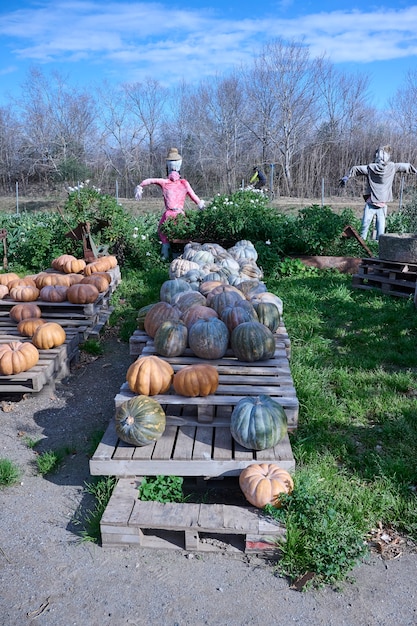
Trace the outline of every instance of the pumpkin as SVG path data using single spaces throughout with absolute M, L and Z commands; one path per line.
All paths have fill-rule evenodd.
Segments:
M 161 324 L 157 330 L 154 337 L 154 346 L 157 354 L 167 357 L 179 356 L 183 354 L 187 346 L 188 332 L 187 326 L 180 320 L 167 320 Z
M 49 285 L 63 285 L 69 287 L 71 283 L 69 276 L 63 273 L 62 274 L 54 272 L 42 272 L 35 276 L 35 281 L 36 286 L 39 290 L 43 287 Z
M 181 278 L 175 278 L 163 282 L 160 289 L 160 300 L 168 303 L 173 304 L 173 298 L 178 294 L 184 292 L 191 291 L 191 287 L 189 283 Z
M 8 376 L 27 371 L 36 365 L 39 359 L 39 353 L 36 347 L 31 342 L 11 341 L 11 342 L 0 345 L 0 375 Z
M 0 284 L 0 299 L 2 299 L 6 297 L 9 293 L 9 289 L 7 285 L 4 285 Z
M 140 330 L 144 330 L 144 323 L 145 317 L 148 311 L 153 307 L 155 303 L 151 303 L 142 307 L 138 310 L 137 319 L 137 328 Z
M 181 277 L 189 271 L 193 269 L 199 269 L 199 265 L 191 261 L 181 258 L 176 258 L 170 263 L 169 272 L 169 279 L 177 278 Z
M 104 272 L 96 272 L 89 276 L 85 276 L 81 279 L 80 284 L 91 284 L 98 288 L 99 293 L 103 293 L 107 291 L 109 287 L 109 282 L 107 278 L 108 274 Z
M 51 263 L 51 267 L 57 271 L 63 271 L 62 267 L 65 263 L 73 261 L 77 260 L 76 259 L 76 257 L 70 254 L 63 254 L 53 259 Z
M 208 294 L 213 290 L 218 287 L 221 287 L 223 284 L 223 282 L 219 280 L 213 280 L 211 281 L 207 281 L 201 282 L 199 289 L 200 293 L 207 297 Z
M 78 283 L 70 286 L 67 291 L 67 300 L 74 304 L 83 304 L 92 303 L 96 301 L 99 296 L 99 291 L 96 286 L 90 284 L 86 284 Z
M 134 393 L 149 396 L 166 393 L 170 388 L 174 374 L 172 366 L 166 361 L 154 355 L 140 356 L 135 362 L 130 365 L 127 371 L 126 378 L 129 388 Z
M 252 313 L 251 311 L 244 307 L 239 306 L 239 304 L 232 306 L 227 306 L 223 309 L 221 313 L 220 318 L 226 325 L 230 333 L 234 330 L 234 328 L 240 324 L 251 321 L 257 319 L 256 312 Z
M 11 272 L 8 273 L 0 274 L 0 283 L 1 285 L 5 285 L 7 286 L 10 281 L 14 280 L 19 279 L 19 278 L 18 274 Z
M 88 263 L 84 269 L 84 273 L 87 277 L 94 273 L 99 272 L 106 272 L 111 269 L 117 266 L 117 258 L 111 255 L 107 255 L 109 256 L 104 256 L 90 263 Z
M 37 327 L 32 337 L 32 342 L 38 349 L 47 350 L 60 346 L 66 341 L 66 334 L 64 328 L 59 324 L 55 322 L 47 322 Z
M 219 376 L 217 370 L 214 366 L 204 363 L 188 365 L 176 372 L 173 379 L 173 386 L 177 394 L 188 397 L 207 396 L 214 393 L 218 387 L 219 381 Z
M 166 418 L 165 413 L 160 404 L 155 400 L 145 395 L 138 395 L 122 403 L 116 412 L 115 421 L 117 435 L 122 441 L 138 447 L 148 445 L 155 442 L 163 435 L 166 425 Z
M 195 305 L 183 313 L 181 317 L 182 320 L 186 325 L 189 330 L 193 324 L 199 319 L 203 319 L 218 318 L 218 314 L 211 308 L 206 306 L 200 305 Z
M 247 501 L 254 506 L 258 508 L 264 508 L 268 503 L 277 508 L 281 507 L 281 499 L 283 494 L 290 494 L 294 488 L 294 484 L 291 475 L 284 469 L 273 463 L 264 463 L 258 464 L 254 463 L 243 469 L 239 476 L 239 485 Z
M 67 300 L 67 293 L 68 287 L 61 285 L 45 285 L 40 291 L 39 299 L 49 302 L 63 302 Z
M 246 448 L 254 450 L 262 450 L 272 448 L 284 438 L 288 430 L 286 414 L 281 404 L 269 396 L 263 395 L 257 396 L 247 396 L 238 401 L 232 412 L 230 425 L 232 437 L 241 445 Z
M 9 314 L 12 320 L 16 322 L 19 322 L 24 319 L 29 318 L 40 318 L 42 314 L 40 307 L 34 303 L 22 303 L 13 306 L 10 310 Z
M 162 323 L 167 320 L 178 320 L 180 317 L 180 311 L 167 302 L 158 302 L 146 313 L 144 321 L 144 329 L 149 336 L 153 338 L 157 330 Z
M 182 312 L 184 312 L 193 306 L 198 305 L 205 306 L 206 302 L 206 298 L 198 291 L 192 291 L 182 292 L 175 295 L 171 303 L 175 306 Z
M 25 286 L 29 285 L 36 288 L 36 284 L 34 278 L 30 277 L 23 277 L 25 278 L 21 278 L 15 279 L 10 281 L 7 286 L 9 290 L 9 292 L 12 288 L 21 286 Z
M 67 262 L 62 263 L 60 270 L 64 272 L 64 273 L 69 274 L 73 273 L 77 274 L 83 272 L 86 266 L 86 263 L 84 259 L 79 259 L 76 258 L 65 261 Z
M 250 299 L 254 306 L 260 302 L 270 302 L 275 303 L 277 307 L 281 316 L 282 316 L 283 312 L 283 303 L 281 299 L 273 293 L 269 292 L 264 292 L 258 294 Z
M 209 291 L 206 295 L 207 305 L 212 307 L 212 301 L 217 295 L 222 294 L 232 293 L 236 295 L 241 299 L 244 299 L 244 295 L 240 291 L 239 289 L 229 284 L 220 283 L 220 284 Z M 231 297 L 230 304 L 234 301 L 232 295 Z M 200 289 L 201 292 L 201 286 Z
M 208 319 L 200 319 L 195 322 L 189 330 L 188 337 L 189 346 L 195 355 L 200 358 L 209 359 L 219 359 L 223 357 L 227 350 L 229 341 L 229 332 L 226 325 L 219 318 L 212 318 Z
M 250 362 L 266 360 L 274 357 L 276 347 L 274 335 L 269 328 L 257 321 L 245 322 L 235 327 L 231 334 L 231 348 L 234 355 L 241 361 Z
M 244 295 L 236 291 L 231 291 L 227 290 L 216 294 L 211 297 L 208 297 L 212 294 L 208 294 L 207 299 L 208 306 L 211 306 L 219 315 L 221 318 L 221 314 L 224 308 L 235 305 L 244 300 Z M 229 284 L 228 287 L 232 287 Z
M 30 318 L 22 319 L 17 325 L 17 330 L 21 335 L 25 336 L 32 337 L 37 328 L 41 325 L 47 322 L 41 318 L 37 318 Z
M 40 292 L 36 286 L 28 285 L 22 284 L 24 285 L 17 285 L 9 290 L 9 294 L 12 299 L 16 301 L 23 302 L 29 302 L 37 300 L 39 296 Z
M 278 307 L 272 302 L 264 301 L 266 302 L 259 302 L 255 307 L 256 312 L 258 316 L 258 321 L 268 327 L 271 331 L 271 332 L 275 333 L 278 328 L 280 324 L 281 319 Z

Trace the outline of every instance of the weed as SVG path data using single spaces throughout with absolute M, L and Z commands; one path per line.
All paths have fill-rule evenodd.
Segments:
M 80 349 L 87 353 L 91 355 L 98 356 L 103 354 L 104 350 L 102 343 L 98 339 L 89 338 L 80 345 Z
M 10 486 L 14 484 L 19 481 L 21 473 L 20 468 L 14 463 L 8 459 L 4 458 L 0 458 L 0 488 Z
M 28 436 L 24 436 L 23 439 L 24 444 L 30 449 L 34 449 L 39 442 L 40 440 L 40 438 L 36 439 L 34 439 Z
M 100 539 L 100 522 L 105 509 L 109 501 L 117 481 L 116 477 L 110 476 L 104 477 L 96 477 L 92 482 L 86 483 L 84 491 L 94 497 L 94 507 L 86 511 L 83 521 L 76 519 L 72 520 L 74 524 L 79 525 L 82 523 L 84 527 L 80 534 L 82 541 L 89 542 L 98 543 Z
M 144 477 L 139 487 L 139 499 L 146 501 L 155 501 L 164 503 L 173 502 L 184 502 L 186 498 L 184 497 L 183 490 L 183 478 L 176 476 L 164 476 L 160 475 L 153 477 Z
M 39 473 L 43 476 L 49 473 L 56 471 L 63 460 L 65 455 L 63 451 L 54 451 L 50 450 L 44 452 L 40 454 L 36 457 L 36 462 L 37 468 Z

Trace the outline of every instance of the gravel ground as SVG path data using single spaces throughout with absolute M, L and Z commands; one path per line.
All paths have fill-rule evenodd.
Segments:
M 113 414 L 114 398 L 125 379 L 126 370 L 132 360 L 127 346 L 108 333 L 105 342 L 105 354 L 90 362 L 83 360 L 74 368 L 71 375 L 51 389 L 19 399 L 5 397 L 0 404 L 0 457 L 14 460 L 22 470 L 21 483 L 0 491 L 0 625 L 19 626 L 32 623 L 41 626 L 108 626 L 137 625 L 190 626 L 285 626 L 289 624 L 335 626 L 415 626 L 417 622 L 417 555 L 405 542 L 387 558 L 374 554 L 352 572 L 352 579 L 339 589 L 327 588 L 321 590 L 300 592 L 291 588 L 286 580 L 276 576 L 272 566 L 263 558 L 227 552 L 204 554 L 132 548 L 104 548 L 91 543 L 81 543 L 73 520 L 78 512 L 90 504 L 84 492 L 84 483 L 90 481 L 88 457 L 92 435 L 105 429 Z M 42 451 L 68 447 L 72 452 L 58 472 L 43 479 L 37 472 L 34 462 L 36 453 L 24 443 L 27 436 L 33 440 L 41 439 L 35 450 Z

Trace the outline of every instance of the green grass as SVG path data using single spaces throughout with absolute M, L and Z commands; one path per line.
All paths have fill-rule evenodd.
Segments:
M 69 452 L 68 450 L 61 449 L 59 450 L 48 450 L 41 453 L 36 457 L 36 465 L 39 473 L 43 476 L 57 471 L 60 466 Z
M 81 519 L 73 519 L 73 523 L 78 526 L 82 525 L 80 532 L 81 541 L 96 543 L 100 542 L 100 522 L 106 507 L 109 501 L 117 480 L 114 476 L 107 476 L 105 477 L 95 477 L 91 482 L 85 483 L 84 492 L 93 496 L 93 507 L 86 510 Z
M 21 471 L 19 467 L 13 462 L 8 459 L 4 458 L 0 458 L 0 488 L 8 487 L 13 485 L 19 481 L 21 475 Z
M 416 412 L 417 376 L 417 314 L 412 300 L 352 289 L 352 276 L 323 272 L 317 276 L 290 276 L 277 282 L 267 281 L 268 287 L 283 299 L 285 324 L 291 340 L 291 369 L 300 405 L 298 430 L 290 437 L 296 462 L 295 491 L 278 515 L 286 521 L 288 536 L 279 570 L 294 579 L 308 571 L 314 571 L 316 583 L 343 580 L 353 565 L 364 553 L 364 542 L 368 533 L 378 522 L 395 527 L 400 532 L 417 542 L 417 464 L 417 427 Z

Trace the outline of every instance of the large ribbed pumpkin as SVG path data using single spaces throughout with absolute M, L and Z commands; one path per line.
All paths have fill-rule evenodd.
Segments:
M 1 345 L 0 346 L 0 375 L 8 376 L 27 371 L 36 365 L 39 359 L 39 353 L 36 347 L 31 342 L 12 341 Z
M 8 273 L 0 274 L 0 284 L 5 285 L 7 286 L 10 281 L 14 280 L 19 279 L 19 278 L 18 274 L 12 272 Z
M 243 323 L 255 320 L 256 319 L 256 312 L 253 314 L 246 308 L 238 306 L 240 304 L 224 307 L 219 318 L 227 325 L 229 332 L 233 331 L 235 327 Z
M 284 438 L 287 432 L 287 417 L 282 405 L 272 398 L 265 395 L 251 396 L 242 398 L 236 405 L 232 412 L 231 419 L 231 433 L 234 439 L 244 447 L 249 449 L 258 450 L 262 450 L 272 448 Z
M 165 413 L 160 404 L 155 400 L 144 395 L 138 395 L 122 403 L 117 409 L 115 418 L 116 432 L 119 438 L 125 442 L 138 447 L 152 444 L 160 438 L 164 432 L 166 425 L 166 418 Z
M 151 303 L 147 305 L 145 305 L 138 310 L 137 319 L 137 328 L 140 330 L 144 330 L 144 323 L 145 317 L 147 313 L 155 304 L 156 303 Z
M 183 354 L 187 346 L 188 334 L 187 326 L 180 320 L 165 320 L 159 327 L 154 336 L 154 346 L 157 354 L 167 357 L 179 356 Z
M 63 327 L 59 324 L 55 322 L 47 322 L 47 323 L 39 325 L 36 329 L 32 337 L 33 344 L 39 349 L 48 350 L 62 345 L 66 339 L 66 333 Z
M 277 305 L 271 302 L 267 301 L 263 302 L 262 301 L 257 303 L 255 307 L 256 312 L 258 316 L 258 321 L 266 326 L 274 333 L 278 328 L 280 324 L 281 318 Z
M 273 333 L 264 325 L 256 321 L 249 321 L 241 324 L 235 327 L 231 334 L 231 347 L 234 354 L 240 361 L 251 362 L 265 360 L 273 358 L 275 351 L 275 339 Z
M 175 373 L 173 381 L 173 385 L 176 393 L 183 396 L 192 397 L 200 396 L 204 397 L 214 393 L 218 387 L 219 381 L 219 376 L 217 370 L 214 366 L 204 363 L 196 363 L 184 367 Z
M 67 291 L 67 300 L 74 304 L 83 304 L 94 303 L 100 295 L 97 287 L 91 284 L 86 284 L 78 283 L 70 286 Z
M 149 336 L 153 338 L 160 325 L 165 321 L 170 320 L 178 320 L 180 317 L 180 311 L 167 302 L 159 302 L 152 306 L 146 314 L 144 320 L 144 329 Z
M 283 494 L 290 494 L 294 488 L 293 480 L 290 474 L 284 469 L 273 463 L 265 463 L 257 464 L 255 463 L 250 465 L 242 471 L 239 477 L 239 485 L 247 501 L 255 507 L 262 508 L 269 504 L 277 508 L 281 507 L 281 502 Z
M 189 283 L 181 278 L 175 278 L 163 282 L 160 288 L 160 300 L 166 302 L 171 303 L 176 295 L 183 292 L 187 292 L 192 290 L 192 289 Z
M 206 298 L 198 291 L 191 290 L 193 291 L 183 292 L 178 294 L 173 298 L 172 303 L 175 307 L 179 309 L 182 313 L 192 307 L 197 305 L 202 306 L 206 306 Z
M 32 337 L 38 327 L 48 322 L 41 318 L 33 318 L 27 318 L 22 320 L 18 322 L 17 326 L 17 330 L 22 336 Z
M 148 355 L 140 357 L 128 367 L 126 378 L 130 390 L 134 393 L 149 396 L 166 393 L 170 388 L 174 374 L 172 366 L 166 361 L 154 355 Z
M 45 285 L 40 291 L 39 299 L 49 302 L 63 302 L 67 300 L 67 293 L 68 287 L 61 285 Z
M 43 286 L 50 285 L 63 285 L 68 287 L 72 284 L 68 275 L 63 273 L 51 272 L 42 272 L 35 276 L 35 282 L 38 289 L 41 290 Z
M 34 303 L 21 303 L 13 306 L 9 311 L 9 315 L 13 321 L 18 322 L 24 319 L 29 318 L 40 318 L 42 314 L 40 307 Z
M 34 301 L 38 299 L 40 292 L 36 286 L 20 284 L 10 288 L 9 293 L 10 296 L 13 300 L 21 302 L 30 302 Z
M 229 332 L 226 325 L 219 318 L 213 318 L 209 319 L 200 319 L 195 322 L 189 330 L 188 337 L 189 346 L 195 355 L 200 358 L 207 359 L 218 359 L 223 357 L 227 350 L 229 341 Z

